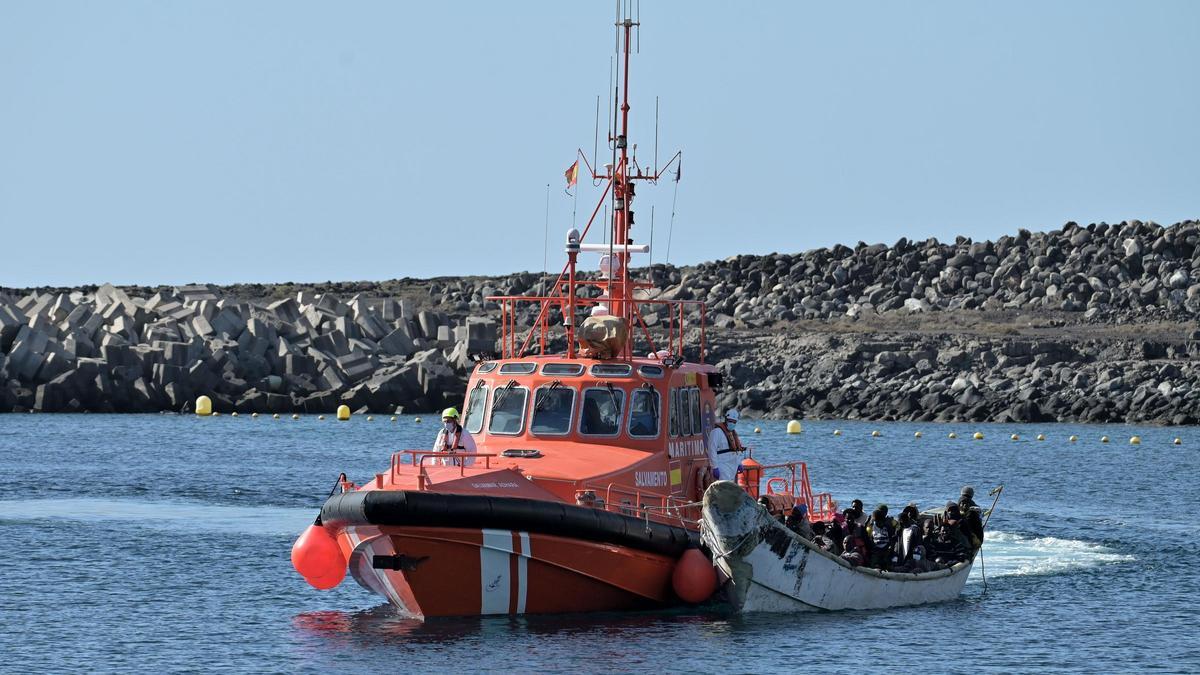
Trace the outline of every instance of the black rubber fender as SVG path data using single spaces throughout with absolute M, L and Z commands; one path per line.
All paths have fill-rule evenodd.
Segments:
M 348 492 L 330 497 L 321 508 L 321 519 L 324 524 L 335 527 L 359 524 L 382 526 L 412 526 L 501 529 L 523 531 L 619 545 L 674 557 L 681 555 L 688 547 L 700 545 L 698 533 L 685 528 L 593 508 L 564 503 L 513 497 L 452 494 L 422 491 L 370 490 Z

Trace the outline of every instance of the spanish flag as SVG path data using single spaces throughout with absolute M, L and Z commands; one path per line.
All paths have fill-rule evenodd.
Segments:
M 567 189 L 568 189 L 576 185 L 578 177 L 578 158 L 564 173 L 567 183 Z

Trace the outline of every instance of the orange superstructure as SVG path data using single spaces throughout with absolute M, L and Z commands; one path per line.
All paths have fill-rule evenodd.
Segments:
M 335 586 L 347 571 L 360 583 L 415 616 L 559 612 L 659 607 L 707 598 L 717 583 L 711 565 L 702 565 L 698 527 L 700 498 L 711 477 L 706 441 L 718 420 L 716 395 L 722 376 L 705 362 L 704 303 L 653 298 L 653 284 L 631 278 L 631 255 L 648 250 L 633 241 L 635 183 L 654 183 L 678 167 L 678 152 L 664 167 L 640 168 L 627 140 L 629 44 L 638 23 L 621 17 L 616 25 L 625 74 L 616 99 L 621 104 L 608 140 L 614 157 L 601 174 L 582 156 L 592 178 L 604 186 L 603 195 L 583 232 L 571 230 L 566 237 L 566 266 L 542 295 L 490 297 L 501 309 L 500 353 L 480 357 L 469 379 L 463 409 L 463 427 L 475 442 L 475 451 L 448 453 L 419 448 L 395 453 L 386 469 L 357 485 L 342 476 L 316 522 L 296 543 L 292 563 L 318 589 Z M 754 468 L 745 487 L 757 495 L 763 469 L 783 469 L 785 474 L 769 479 L 764 493 L 785 505 L 803 500 L 813 518 L 826 517 L 834 506 L 827 495 L 812 496 L 803 464 Z M 609 243 L 589 244 L 584 240 L 607 199 L 612 215 Z M 584 281 L 576 271 L 581 253 L 601 255 L 601 273 Z

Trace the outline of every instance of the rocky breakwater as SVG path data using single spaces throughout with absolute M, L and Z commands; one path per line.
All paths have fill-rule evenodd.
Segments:
M 407 300 L 355 296 L 344 302 L 333 295 L 300 290 L 292 296 L 267 302 L 239 301 L 208 285 L 162 289 L 142 298 L 108 284 L 92 290 L 29 293 L 17 298 L 0 295 L 0 383 L 0 411 L 187 411 L 200 393 L 210 395 L 217 411 L 274 412 L 331 412 L 344 403 L 356 411 L 429 410 L 460 402 L 469 352 L 493 348 L 496 333 L 490 321 L 456 320 L 446 314 L 430 310 L 414 311 Z
M 952 243 L 900 240 L 893 245 L 836 246 L 793 255 L 738 256 L 684 270 L 665 296 L 707 300 L 712 322 L 728 332 L 713 331 L 715 357 L 731 377 L 722 402 L 772 415 L 924 420 L 1145 422 L 1191 424 L 1200 419 L 1200 222 L 1189 221 L 1166 227 L 1134 221 L 1119 224 L 1067 225 L 1060 231 L 1018 234 L 980 243 L 962 237 Z
M 654 265 L 655 298 L 707 301 L 711 361 L 727 373 L 721 403 L 764 415 L 871 419 L 1197 423 L 1200 419 L 1200 225 L 1190 220 L 1167 227 L 1131 220 L 1017 234 L 990 241 L 915 241 L 822 248 L 794 254 L 742 255 L 686 267 Z M 198 393 L 212 395 L 218 410 L 329 412 L 343 402 L 356 411 L 429 410 L 461 403 L 470 353 L 495 349 L 498 309 L 489 295 L 535 295 L 542 286 L 536 274 L 337 283 L 139 288 L 28 289 L 0 294 L 0 410 L 183 411 Z M 537 306 L 523 302 L 514 321 L 522 332 L 535 322 Z M 646 307 L 645 324 L 656 332 L 669 320 L 662 308 Z M 699 318 L 693 310 L 684 318 L 694 328 Z

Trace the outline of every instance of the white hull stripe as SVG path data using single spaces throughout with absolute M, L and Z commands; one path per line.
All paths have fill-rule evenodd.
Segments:
M 516 594 L 516 613 L 525 614 L 528 592 L 528 563 L 531 547 L 529 533 L 517 532 L 517 546 L 514 550 L 514 531 L 482 529 L 483 543 L 480 551 L 481 573 L 481 614 L 509 614 L 512 593 Z M 516 583 L 514 588 L 511 570 L 511 555 L 516 555 Z
M 529 534 L 526 532 L 519 532 L 520 550 L 520 555 L 517 561 L 518 565 L 518 590 L 517 613 L 524 614 L 526 610 L 526 603 L 528 588 L 528 574 L 527 565 L 530 554 L 530 545 Z
M 509 557 L 513 552 L 512 531 L 483 529 L 483 541 L 480 551 L 481 575 L 481 614 L 507 614 L 509 610 L 511 579 Z

